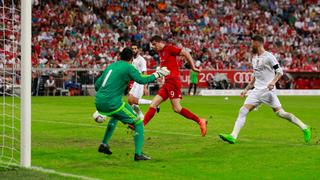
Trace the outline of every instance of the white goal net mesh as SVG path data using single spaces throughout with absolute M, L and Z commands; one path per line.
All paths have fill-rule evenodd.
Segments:
M 20 11 L 20 1 L 12 0 L 0 0 L 0 72 L 0 98 L 1 96 L 0 105 L 0 167 L 5 167 L 11 165 L 18 165 L 20 160 L 20 97 L 19 93 L 20 79 L 20 23 L 21 16 Z

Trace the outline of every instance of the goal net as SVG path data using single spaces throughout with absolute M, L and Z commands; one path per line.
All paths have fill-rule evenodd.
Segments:
M 25 108 L 20 104 L 24 102 L 23 98 L 26 94 L 22 92 L 27 88 L 21 88 L 22 81 L 27 78 L 22 78 L 22 73 L 26 72 L 20 68 L 27 65 L 21 61 L 25 59 L 25 55 L 22 57 L 21 45 L 22 35 L 21 27 L 23 26 L 21 17 L 23 16 L 20 9 L 23 5 L 17 0 L 0 0 L 0 79 L 0 98 L 1 96 L 0 105 L 0 167 L 7 167 L 13 165 L 21 165 L 21 156 L 25 150 L 26 149 L 22 142 L 23 140 L 22 136 L 24 136 L 28 139 L 30 132 L 26 134 L 19 129 L 24 125 L 23 121 L 24 117 L 29 118 L 29 115 L 25 116 L 23 113 Z M 31 5 L 29 7 L 30 20 L 29 25 L 31 31 Z M 30 36 L 27 30 L 27 34 L 31 40 L 31 34 Z M 24 47 L 24 52 L 27 50 Z M 31 54 L 31 47 L 29 52 Z
M 17 88 L 20 83 L 20 50 L 20 5 L 14 3 L 16 1 L 0 1 L 1 5 L 0 14 L 1 12 L 0 35 L 0 88 L 1 101 L 0 114 L 0 160 L 1 166 L 7 166 L 13 164 L 19 164 L 20 148 L 20 101 L 20 97 L 17 91 Z

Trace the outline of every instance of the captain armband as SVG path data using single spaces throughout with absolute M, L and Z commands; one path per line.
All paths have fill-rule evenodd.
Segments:
M 274 69 L 276 73 L 283 75 L 283 71 L 281 67 L 280 68 L 279 64 L 277 64 L 273 66 L 273 70 Z

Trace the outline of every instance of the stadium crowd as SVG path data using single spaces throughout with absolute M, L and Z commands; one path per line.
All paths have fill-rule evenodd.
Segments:
M 32 13 L 32 42 L 33 46 L 32 61 L 33 67 L 44 68 L 87 68 L 102 69 L 119 58 L 119 51 L 133 41 L 139 43 L 142 48 L 142 54 L 147 60 L 149 68 L 155 68 L 158 60 L 157 54 L 149 48 L 149 38 L 155 34 L 160 34 L 171 43 L 189 48 L 196 60 L 201 60 L 203 69 L 224 69 L 251 70 L 250 59 L 250 38 L 252 34 L 260 34 L 264 36 L 266 49 L 274 53 L 285 70 L 298 71 L 320 71 L 320 1 L 316 0 L 244 0 L 230 1 L 180 0 L 174 1 L 164 0 L 136 0 L 132 1 L 124 0 L 115 1 L 107 0 L 35 0 Z M 5 10 L 0 19 L 6 26 L 5 30 L 0 31 L 0 37 L 4 37 L 0 43 L 0 56 L 6 56 L 4 64 L 10 65 L 19 60 L 13 59 L 16 47 L 14 43 L 5 43 L 4 39 L 17 38 L 12 29 L 16 29 L 19 14 L 13 14 L 10 8 Z M 0 0 L 0 5 L 3 6 L 4 2 Z M 180 64 L 184 69 L 182 60 Z

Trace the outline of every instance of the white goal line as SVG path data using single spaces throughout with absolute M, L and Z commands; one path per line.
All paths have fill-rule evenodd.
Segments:
M 47 169 L 40 167 L 34 166 L 29 167 L 31 168 L 27 168 L 25 169 L 30 169 L 41 172 L 46 173 L 59 175 L 65 177 L 69 177 L 81 179 L 86 180 L 99 180 L 101 179 L 95 178 L 93 178 L 85 176 L 78 175 L 69 173 L 59 172 L 55 170 L 51 169 Z

